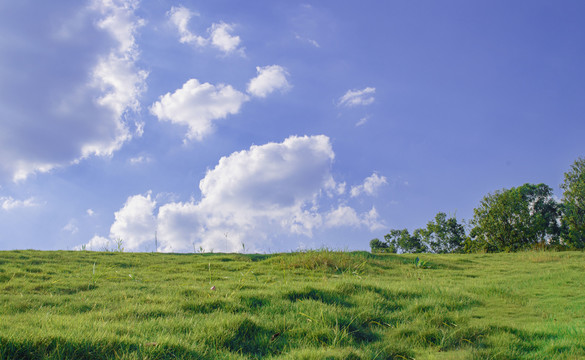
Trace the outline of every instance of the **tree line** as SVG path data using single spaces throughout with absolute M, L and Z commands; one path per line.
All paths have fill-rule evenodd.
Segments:
M 404 253 L 421 253 L 426 252 L 443 253 L 500 252 L 511 252 L 533 248 L 579 250 L 585 249 L 585 158 L 578 158 L 564 175 L 564 180 L 560 187 L 563 191 L 562 199 L 558 201 L 554 198 L 552 188 L 545 184 L 525 184 L 516 188 L 498 190 L 483 197 L 478 207 L 474 209 L 473 220 L 459 222 L 456 217 L 440 212 L 424 228 L 416 229 L 411 233 L 406 229 L 391 229 L 382 240 L 376 238 L 370 241 L 371 252 Z

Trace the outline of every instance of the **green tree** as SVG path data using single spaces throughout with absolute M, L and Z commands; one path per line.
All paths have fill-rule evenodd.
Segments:
M 411 236 L 407 229 L 400 230 L 396 230 L 392 229 L 389 233 L 384 236 L 384 239 L 387 245 L 392 248 L 403 253 L 419 253 L 426 252 L 427 248 L 422 241 L 422 232 L 420 229 L 416 229 Z
M 564 174 L 564 181 L 560 187 L 564 191 L 562 201 L 562 208 L 563 214 L 562 218 L 563 232 L 563 242 L 571 248 L 577 249 L 581 249 L 585 248 L 585 158 L 578 158 L 572 165 L 570 170 Z
M 428 222 L 426 229 L 420 230 L 424 241 L 432 252 L 437 253 L 443 253 L 462 252 L 466 237 L 465 229 L 463 225 L 459 223 L 455 217 L 447 218 L 446 214 L 440 211 L 435 217 L 434 221 Z
M 497 191 L 493 194 L 489 194 L 483 198 L 478 208 L 474 209 L 474 217 L 472 221 L 473 228 L 470 234 L 472 239 L 465 250 L 470 251 L 486 251 L 490 252 L 509 251 L 515 251 L 533 246 L 539 243 L 544 245 L 558 243 L 560 229 L 558 222 L 560 215 L 558 203 L 552 198 L 552 189 L 544 184 L 525 184 L 519 187 Z
M 371 252 L 374 253 L 396 253 L 396 248 L 391 244 L 381 241 L 377 238 L 370 240 L 370 244 Z

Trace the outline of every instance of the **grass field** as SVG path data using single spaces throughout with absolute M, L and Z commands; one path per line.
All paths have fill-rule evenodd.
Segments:
M 123 253 L 14 251 L 0 252 L 0 359 L 399 359 L 585 359 L 585 254 L 578 252 L 528 252 L 512 254 L 436 255 L 422 254 L 416 263 L 416 255 L 374 255 L 364 252 L 336 252 L 324 250 L 270 255 Z

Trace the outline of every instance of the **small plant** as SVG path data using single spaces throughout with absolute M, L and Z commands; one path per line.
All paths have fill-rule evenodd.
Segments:
M 88 245 L 84 244 L 82 245 L 81 246 L 81 251 L 86 251 L 86 246 Z
M 414 261 L 414 266 L 417 268 L 430 268 L 430 264 L 426 261 L 419 258 L 420 257 L 415 257 L 417 258 Z
M 122 237 L 115 240 L 116 248 L 115 252 L 120 252 L 120 253 L 124 252 L 123 241 Z
M 94 262 L 93 264 L 92 275 L 91 279 L 88 285 L 88 289 L 89 291 L 92 287 L 95 288 L 96 286 L 96 280 L 95 276 L 96 268 L 96 263 Z

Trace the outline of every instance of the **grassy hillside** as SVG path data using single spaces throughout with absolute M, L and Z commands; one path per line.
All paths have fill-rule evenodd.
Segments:
M 177 254 L 12 251 L 0 253 L 0 359 L 95 359 L 108 358 L 131 359 L 538 359 L 585 359 L 585 254 L 576 252 L 467 255 L 422 255 L 417 263 L 414 255 L 373 255 L 363 252 L 350 253 L 323 251 L 269 255 Z

